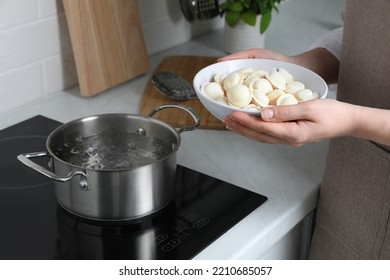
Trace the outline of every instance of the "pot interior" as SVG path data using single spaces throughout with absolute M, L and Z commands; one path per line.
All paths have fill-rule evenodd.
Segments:
M 47 148 L 52 155 L 64 162 L 84 169 L 101 170 L 127 170 L 162 161 L 178 148 L 180 141 L 180 137 L 177 131 L 172 127 L 165 123 L 155 119 L 136 115 L 114 114 L 108 114 L 89 117 L 70 122 L 56 129 L 49 137 L 47 141 Z

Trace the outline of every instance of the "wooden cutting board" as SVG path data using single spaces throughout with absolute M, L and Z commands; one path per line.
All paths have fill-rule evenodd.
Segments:
M 144 40 L 140 18 L 138 12 L 138 4 L 137 0 L 63 0 L 64 7 L 74 54 L 81 93 L 82 96 L 89 97 L 133 78 L 147 72 L 150 67 L 149 60 Z
M 209 113 L 199 100 L 178 101 L 165 96 L 156 89 L 153 84 L 150 77 L 145 87 L 141 101 L 140 110 L 140 115 L 148 115 L 152 110 L 161 105 L 168 104 L 183 104 L 191 107 L 199 114 L 201 121 L 199 127 L 207 129 L 225 129 L 225 124 Z M 191 85 L 194 77 L 198 71 L 207 66 L 216 62 L 217 58 L 215 57 L 187 56 L 168 56 L 154 69 L 153 73 L 160 71 L 170 71 L 175 73 L 187 80 Z M 176 109 L 167 109 L 159 112 L 155 115 L 155 117 L 176 127 L 181 127 L 193 124 L 193 119 L 186 113 Z

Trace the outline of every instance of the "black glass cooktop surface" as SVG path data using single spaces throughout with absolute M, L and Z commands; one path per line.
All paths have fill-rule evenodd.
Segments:
M 100 222 L 87 220 L 73 215 L 65 210 L 57 203 L 54 191 L 54 183 L 49 179 L 20 163 L 16 158 L 18 154 L 45 151 L 46 138 L 60 123 L 42 116 L 37 116 L 0 131 L 0 259 L 38 259 L 42 260 L 57 259 L 191 259 L 215 240 L 267 200 L 264 196 L 246 190 L 182 166 L 177 165 L 175 198 L 163 209 L 152 215 L 134 222 Z M 39 159 L 41 165 L 47 166 L 47 160 Z

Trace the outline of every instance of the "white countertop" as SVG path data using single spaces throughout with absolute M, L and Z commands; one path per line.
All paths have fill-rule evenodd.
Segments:
M 255 259 L 263 255 L 310 212 L 315 208 L 319 188 L 324 168 L 328 142 L 316 143 L 297 148 L 280 145 L 270 145 L 254 142 L 229 131 L 222 131 L 198 129 L 194 131 L 181 133 L 182 143 L 177 154 L 179 164 L 264 195 L 268 197 L 268 201 L 261 206 L 197 255 L 195 259 Z M 80 97 L 78 87 L 65 90 L 6 113 L 0 114 L 0 129 L 4 128 L 39 114 L 64 123 L 80 117 L 104 113 L 138 113 L 140 100 L 151 71 L 168 55 L 199 55 L 222 56 L 222 30 L 217 31 L 153 56 L 150 59 L 152 67 L 149 73 L 91 98 Z M 279 37 L 270 35 L 267 48 L 279 47 L 283 51 L 282 44 L 279 44 Z

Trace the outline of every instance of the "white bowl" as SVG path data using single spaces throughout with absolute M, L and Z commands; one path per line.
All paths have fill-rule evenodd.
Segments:
M 328 91 L 328 87 L 326 83 L 319 75 L 312 71 L 301 66 L 281 61 L 262 59 L 238 59 L 236 60 L 230 60 L 216 63 L 208 66 L 200 70 L 195 76 L 193 80 L 193 86 L 200 101 L 210 113 L 220 120 L 223 121 L 225 117 L 229 115 L 235 111 L 239 111 L 247 113 L 251 115 L 260 116 L 260 110 L 254 109 L 243 109 L 227 105 L 217 102 L 206 95 L 201 89 L 202 85 L 213 80 L 214 75 L 222 72 L 228 74 L 244 68 L 252 68 L 255 70 L 263 70 L 270 71 L 274 68 L 283 68 L 293 75 L 294 80 L 304 83 L 305 87 L 319 94 L 321 98 L 325 98 Z

